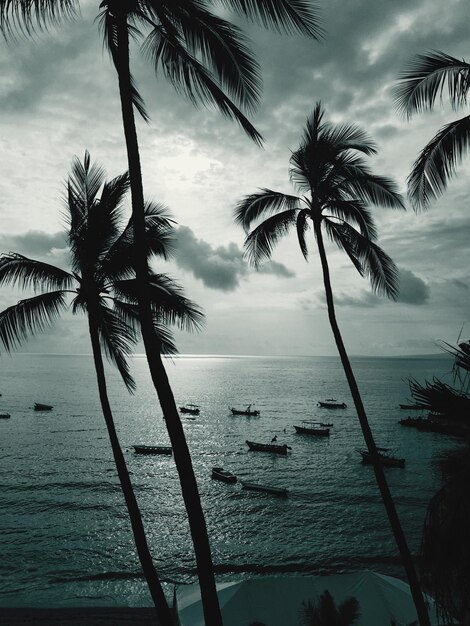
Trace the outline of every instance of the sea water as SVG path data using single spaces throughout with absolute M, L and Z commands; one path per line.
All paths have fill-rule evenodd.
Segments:
M 358 451 L 364 444 L 339 359 L 332 357 L 267 357 L 187 356 L 165 362 L 178 406 L 196 402 L 202 409 L 197 419 L 182 417 L 205 512 L 217 576 L 220 581 L 260 575 L 344 572 L 367 568 L 394 575 L 404 576 L 371 467 L 362 465 Z M 0 359 L 0 411 L 12 414 L 10 420 L 0 420 L 0 606 L 41 607 L 119 605 L 138 606 L 152 605 L 141 571 L 100 408 L 91 356 L 19 355 Z M 133 444 L 169 444 L 159 404 L 149 378 L 145 358 L 135 357 L 130 364 L 138 386 L 134 397 L 128 394 L 114 369 L 107 368 L 109 395 L 121 442 L 145 524 L 148 539 L 158 572 L 170 591 L 172 583 L 196 581 L 193 550 L 173 457 L 136 455 Z M 408 414 L 397 407 L 409 399 L 408 377 L 423 381 L 436 376 L 451 383 L 451 360 L 436 357 L 413 358 L 353 358 L 353 365 L 377 444 L 406 459 L 406 469 L 387 468 L 387 478 L 412 551 L 418 551 L 427 504 L 440 485 L 438 458 L 461 443 L 453 438 L 402 427 L 397 422 Z M 244 480 L 290 489 L 288 499 L 242 489 L 240 483 L 231 486 L 211 479 L 211 467 L 222 466 Z M 329 439 L 296 435 L 293 425 L 306 419 L 334 423 Z M 274 437 L 293 448 L 287 456 L 247 451 L 246 439 L 267 443 Z M 229 406 L 242 408 L 251 402 L 261 412 L 259 417 L 232 416 Z M 319 409 L 317 402 L 331 396 L 348 405 L 346 410 Z M 51 412 L 34 412 L 34 401 L 54 405 Z

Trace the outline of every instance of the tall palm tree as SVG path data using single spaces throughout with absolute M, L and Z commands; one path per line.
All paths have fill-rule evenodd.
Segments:
M 73 295 L 70 305 L 73 313 L 85 313 L 87 317 L 101 405 L 121 486 L 127 506 L 139 558 L 161 623 L 170 626 L 173 622 L 147 543 L 142 520 L 118 438 L 107 392 L 102 352 L 116 365 L 128 390 L 134 392 L 135 384 L 128 367 L 127 358 L 138 338 L 140 329 L 136 301 L 136 288 L 132 264 L 133 226 L 130 220 L 124 228 L 122 202 L 130 186 L 127 173 L 108 182 L 104 181 L 105 173 L 98 165 L 90 163 L 90 156 L 86 152 L 83 164 L 76 158 L 67 185 L 66 217 L 68 222 L 68 239 L 71 255 L 71 272 L 15 253 L 0 254 L 0 285 L 10 284 L 43 292 L 0 312 L 0 341 L 9 351 L 54 322 L 68 307 L 67 303 Z M 177 284 L 164 274 L 150 274 L 149 285 L 154 327 L 164 351 L 171 354 L 176 351 L 167 325 L 174 322 L 193 330 L 200 325 L 203 316 L 195 305 L 185 298 Z M 172 226 L 163 206 L 147 202 L 145 207 L 147 263 L 153 254 L 168 257 Z
M 302 34 L 318 40 L 323 34 L 315 3 L 310 0 L 259 0 L 255 2 L 244 0 L 102 0 L 100 19 L 106 44 L 111 54 L 118 76 L 123 125 L 128 157 L 134 227 L 134 264 L 138 287 L 138 305 L 143 339 L 151 376 L 160 402 L 173 448 L 195 552 L 205 618 L 209 626 L 220 626 L 222 621 L 216 590 L 211 553 L 205 520 L 189 451 L 171 387 L 160 355 L 159 340 L 153 329 L 151 308 L 148 296 L 144 238 L 145 232 L 143 187 L 134 108 L 146 119 L 145 105 L 136 88 L 130 70 L 129 39 L 144 39 L 142 49 L 157 70 L 161 69 L 172 85 L 192 102 L 213 106 L 228 118 L 236 120 L 252 140 L 260 144 L 261 136 L 241 111 L 252 113 L 260 97 L 260 68 L 251 54 L 242 31 L 232 23 L 221 18 L 209 9 L 217 6 L 230 9 L 249 20 L 281 32 Z M 0 0 L 0 28 L 6 36 L 19 31 L 30 35 L 36 28 L 45 29 L 65 18 L 76 16 L 80 0 Z
M 405 208 L 394 183 L 388 178 L 372 174 L 362 155 L 373 155 L 376 151 L 374 144 L 365 132 L 353 125 L 332 125 L 323 120 L 324 111 L 318 102 L 312 115 L 308 118 L 300 147 L 292 155 L 290 161 L 290 179 L 301 195 L 300 197 L 266 189 L 247 196 L 238 203 L 235 212 L 235 219 L 248 233 L 245 242 L 245 250 L 248 258 L 255 266 L 271 257 L 274 244 L 295 226 L 302 255 L 307 259 L 308 253 L 306 234 L 312 224 L 321 263 L 330 324 L 355 406 L 364 438 L 370 454 L 377 458 L 377 450 L 358 387 L 337 322 L 329 268 L 323 238 L 323 231 L 347 255 L 360 274 L 369 276 L 373 290 L 393 298 L 398 294 L 397 282 L 398 274 L 394 263 L 376 243 L 377 233 L 368 205 L 380 205 L 392 208 Z M 383 469 L 378 460 L 373 465 L 377 482 L 404 565 L 422 626 L 429 626 L 429 621 L 413 563 L 385 477 Z M 254 222 L 259 224 L 249 233 L 250 228 Z
M 399 75 L 399 82 L 395 90 L 395 96 L 398 109 L 410 119 L 413 113 L 433 109 L 437 96 L 441 97 L 447 82 L 448 96 L 453 109 L 457 110 L 467 106 L 467 98 L 470 87 L 470 64 L 439 51 L 434 51 L 429 53 L 416 55 Z M 445 191 L 448 181 L 455 172 L 470 144 L 470 114 L 443 126 L 422 150 L 415 162 L 408 178 L 408 187 L 410 199 L 416 209 L 427 209 L 433 199 L 437 198 Z

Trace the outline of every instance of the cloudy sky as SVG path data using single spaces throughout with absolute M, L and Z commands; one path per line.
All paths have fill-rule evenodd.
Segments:
M 264 97 L 253 122 L 265 138 L 264 150 L 255 147 L 237 127 L 212 110 L 196 109 L 175 94 L 162 78 L 156 78 L 137 49 L 132 54 L 134 73 L 152 119 L 149 125 L 138 121 L 146 197 L 166 203 L 178 223 L 176 259 L 159 269 L 170 273 L 184 285 L 188 296 L 204 307 L 207 319 L 205 331 L 198 335 L 177 334 L 181 353 L 332 355 L 335 351 L 327 319 L 319 265 L 312 241 L 310 262 L 304 262 L 293 233 L 275 250 L 272 263 L 256 273 L 243 259 L 243 233 L 232 221 L 235 201 L 262 186 L 292 192 L 288 179 L 289 152 L 296 149 L 306 118 L 320 99 L 331 122 L 355 122 L 370 132 L 380 149 L 371 164 L 376 172 L 395 178 L 403 191 L 415 155 L 444 123 L 458 117 L 446 104 L 431 114 L 414 116 L 408 123 L 395 112 L 392 91 L 397 74 L 414 54 L 437 48 L 459 58 L 468 55 L 468 3 L 464 0 L 447 0 L 445 7 L 437 0 L 330 0 L 321 2 L 326 38 L 322 43 L 297 37 L 282 36 L 244 24 L 263 71 Z M 112 177 L 127 169 L 115 75 L 95 24 L 98 2 L 82 1 L 82 18 L 31 42 L 0 43 L 0 187 L 0 251 L 13 251 L 59 264 L 66 262 L 61 215 L 63 186 L 72 158 L 88 149 Z M 468 204 L 470 161 L 466 159 L 444 197 L 423 214 L 375 209 L 382 245 L 402 271 L 399 302 L 390 302 L 373 295 L 367 282 L 356 275 L 345 257 L 333 248 L 329 249 L 338 318 L 351 354 L 390 355 L 436 353 L 436 340 L 455 341 L 463 323 L 465 337 L 470 329 L 469 229 L 470 215 Z M 89 352 L 85 323 L 68 315 L 54 330 L 28 344 L 23 351 Z M 18 291 L 0 288 L 0 308 L 8 307 L 21 297 Z

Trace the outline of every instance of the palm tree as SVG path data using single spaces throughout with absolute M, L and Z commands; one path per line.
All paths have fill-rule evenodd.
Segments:
M 337 322 L 328 263 L 323 238 L 323 231 L 349 258 L 360 274 L 368 276 L 375 291 L 393 298 L 398 294 L 397 269 L 393 262 L 376 243 L 377 233 L 368 205 L 380 205 L 392 208 L 405 208 L 394 183 L 388 178 L 372 174 L 362 155 L 373 155 L 376 151 L 374 144 L 365 132 L 353 125 L 332 125 L 323 120 L 324 111 L 318 102 L 312 115 L 308 118 L 300 148 L 292 154 L 290 161 L 290 179 L 302 196 L 298 197 L 267 189 L 248 195 L 237 204 L 235 218 L 248 234 L 245 241 L 245 251 L 249 261 L 256 266 L 271 256 L 274 245 L 291 227 L 295 226 L 302 255 L 308 259 L 306 233 L 312 223 L 321 263 L 330 324 L 356 409 L 364 438 L 370 454 L 376 456 L 377 450 L 357 384 Z M 399 519 L 380 462 L 373 463 L 377 482 L 404 565 L 422 626 L 430 624 L 413 563 Z M 249 233 L 253 222 L 260 223 Z
M 447 83 L 448 94 L 452 109 L 457 110 L 467 105 L 467 98 L 470 87 L 470 64 L 439 51 L 435 51 L 415 56 L 399 76 L 399 83 L 394 92 L 398 109 L 409 118 L 416 112 L 432 110 L 437 97 L 441 96 Z M 415 162 L 408 178 L 408 187 L 410 199 L 416 209 L 427 209 L 432 201 L 445 191 L 449 179 L 455 172 L 469 146 L 470 140 L 470 114 L 443 126 L 422 150 Z
M 194 546 L 205 618 L 209 626 L 221 626 L 222 620 L 215 586 L 212 559 L 206 525 L 191 459 L 173 394 L 160 354 L 159 338 L 154 331 L 147 287 L 148 280 L 145 247 L 144 199 L 139 150 L 135 123 L 134 108 L 146 119 L 145 105 L 137 90 L 130 71 L 129 40 L 143 38 L 143 31 L 147 32 L 142 48 L 156 69 L 161 69 L 172 85 L 192 102 L 213 106 L 230 119 L 236 120 L 252 140 L 260 144 L 261 136 L 241 111 L 252 113 L 260 98 L 260 69 L 249 50 L 246 39 L 240 29 L 209 10 L 210 6 L 223 6 L 265 27 L 288 33 L 298 33 L 317 39 L 323 35 L 318 13 L 312 0 L 261 0 L 256 2 L 241 0 L 102 0 L 100 19 L 106 44 L 111 54 L 118 76 L 123 125 L 128 157 L 134 230 L 134 265 L 138 288 L 138 303 L 142 334 L 151 376 L 161 405 L 173 449 Z M 74 17 L 79 7 L 79 0 L 0 0 L 0 28 L 6 36 L 18 32 L 30 34 L 39 28 L 43 30 L 65 18 Z
M 131 221 L 123 228 L 122 202 L 130 186 L 127 173 L 104 183 L 105 172 L 91 161 L 87 152 L 83 164 L 76 158 L 67 185 L 66 215 L 68 223 L 68 240 L 72 257 L 71 272 L 15 253 L 0 254 L 0 285 L 8 284 L 43 291 L 39 295 L 23 300 L 0 313 L 0 340 L 8 352 L 54 322 L 67 308 L 68 296 L 73 295 L 71 306 L 73 313 L 85 313 L 87 317 L 101 404 L 119 478 L 128 510 L 138 555 L 161 623 L 168 626 L 173 623 L 147 543 L 142 520 L 118 438 L 107 392 L 102 352 L 116 365 L 128 390 L 134 392 L 135 384 L 128 367 L 127 358 L 139 336 L 139 323 L 132 264 L 133 227 Z M 196 306 L 184 297 L 179 287 L 165 274 L 149 274 L 149 284 L 154 326 L 164 351 L 171 354 L 176 351 L 167 324 L 175 322 L 189 329 L 198 328 L 203 316 Z M 156 254 L 166 258 L 171 244 L 171 223 L 163 206 L 153 203 L 145 203 L 147 259 Z
M 325 590 L 316 603 L 308 602 L 303 604 L 300 611 L 300 626 L 353 626 L 357 621 L 360 614 L 358 600 L 354 597 L 350 597 L 346 599 L 337 607 L 333 598 L 329 592 Z

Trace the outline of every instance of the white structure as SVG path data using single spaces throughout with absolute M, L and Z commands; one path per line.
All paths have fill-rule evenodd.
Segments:
M 360 616 L 354 626 L 389 626 L 393 617 L 397 626 L 407 626 L 417 618 L 409 587 L 406 583 L 398 579 L 369 571 L 362 571 L 357 573 L 326 576 L 269 577 L 217 584 L 218 595 L 225 626 L 249 626 L 254 622 L 259 622 L 267 626 L 299 626 L 299 611 L 303 602 L 314 601 L 327 589 L 338 605 L 347 598 L 353 596 L 358 600 Z M 179 586 L 176 593 L 179 618 L 182 626 L 205 626 L 198 584 Z M 438 622 L 434 605 L 430 601 L 429 609 L 432 626 L 437 626 Z

